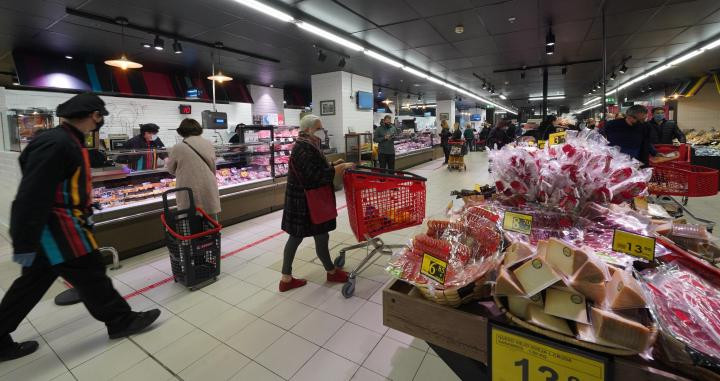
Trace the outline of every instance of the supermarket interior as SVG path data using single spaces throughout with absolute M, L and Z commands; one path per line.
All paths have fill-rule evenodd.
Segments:
M 527 381 L 720 380 L 720 108 L 720 3 L 716 0 L 124 0 L 0 0 L 0 380 L 86 380 L 411 381 L 458 380 Z

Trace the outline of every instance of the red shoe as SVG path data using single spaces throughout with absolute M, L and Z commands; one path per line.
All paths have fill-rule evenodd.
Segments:
M 336 268 L 334 273 L 333 274 L 327 273 L 327 281 L 330 282 L 344 283 L 348 281 L 348 273 L 338 268 Z
M 304 279 L 300 279 L 292 278 L 290 282 L 285 282 L 281 280 L 279 284 L 279 291 L 281 292 L 285 292 L 295 288 L 298 288 L 306 285 L 307 281 Z

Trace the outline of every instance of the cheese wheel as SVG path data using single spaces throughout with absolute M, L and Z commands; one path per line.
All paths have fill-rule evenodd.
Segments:
M 501 269 L 495 285 L 495 295 L 502 296 L 520 296 L 525 295 L 525 291 L 519 284 L 516 278 L 513 273 L 509 272 L 505 267 L 501 268 Z
M 510 267 L 534 255 L 532 248 L 528 245 L 522 242 L 515 242 L 507 248 L 505 253 L 504 264 L 506 267 Z
M 613 275 L 612 279 L 608 282 L 605 302 L 607 306 L 612 309 L 645 308 L 647 305 L 644 295 L 638 282 L 629 271 L 618 270 Z
M 575 274 L 573 279 L 583 282 L 598 283 L 606 281 L 606 273 L 603 267 L 603 263 L 599 261 L 588 260 L 583 264 Z
M 544 308 L 544 312 L 550 315 L 582 323 L 588 323 L 588 319 L 586 301 L 585 297 L 581 294 L 570 290 L 551 288 L 546 291 L 546 298 Z
M 592 301 L 597 303 L 601 303 L 604 301 L 606 292 L 606 282 L 594 283 L 580 281 L 575 279 L 571 281 L 570 286 L 582 294 L 588 299 Z
M 526 262 L 513 271 L 523 289 L 527 296 L 532 296 L 551 286 L 562 278 L 541 258 L 535 258 Z
M 575 272 L 587 261 L 588 255 L 584 252 L 565 242 L 556 238 L 551 238 L 548 244 L 546 258 L 547 262 L 556 270 L 567 277 L 572 277 Z
M 547 314 L 544 312 L 542 307 L 531 304 L 527 308 L 527 321 L 539 327 L 564 334 L 570 336 L 574 336 L 566 320 Z
M 593 307 L 591 309 L 591 317 L 596 337 L 627 348 L 641 352 L 648 348 L 652 344 L 653 338 L 651 330 L 638 322 L 628 319 L 612 312 Z
M 537 294 L 531 298 L 520 296 L 508 296 L 508 305 L 509 309 L 512 314 L 525 320 L 529 319 L 528 318 L 527 313 L 527 309 L 530 304 L 536 305 L 543 308 L 543 300 L 541 294 Z

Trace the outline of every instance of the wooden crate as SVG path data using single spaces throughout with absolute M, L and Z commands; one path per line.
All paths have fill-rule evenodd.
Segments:
M 387 326 L 448 350 L 487 364 L 488 360 L 487 345 L 488 321 L 487 309 L 479 307 L 474 310 L 472 305 L 466 305 L 459 309 L 443 306 L 426 300 L 415 287 L 397 279 L 383 289 L 383 322 Z M 638 356 L 630 357 L 614 357 L 611 369 L 614 380 L 653 381 L 690 380 L 675 373 L 665 365 L 644 360 Z M 502 316 L 492 315 L 494 320 L 504 320 Z

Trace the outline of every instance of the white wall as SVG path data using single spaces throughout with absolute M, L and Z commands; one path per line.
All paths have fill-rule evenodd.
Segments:
M 252 108 L 252 114 L 257 115 L 276 114 L 280 115 L 284 114 L 284 90 L 279 88 L 275 88 L 253 85 L 249 85 L 248 88 L 253 101 Z
M 133 128 L 138 128 L 141 123 L 156 123 L 160 128 L 159 136 L 167 147 L 171 146 L 180 140 L 175 131 L 181 121 L 186 118 L 193 118 L 201 122 L 201 111 L 212 109 L 212 105 L 208 103 L 118 97 L 100 96 L 106 103 L 106 107 L 110 114 L 105 119 L 105 125 L 101 130 L 101 138 L 111 134 L 126 134 L 131 137 Z M 4 90 L 6 107 L 10 109 L 16 108 L 21 109 L 33 107 L 41 107 L 54 110 L 59 105 L 76 94 L 49 92 L 5 89 L 0 88 L 0 92 Z M 218 131 L 226 140 L 228 132 L 233 131 L 235 125 L 240 123 L 251 124 L 252 120 L 251 104 L 230 102 L 230 104 L 217 104 L 217 111 L 228 113 L 229 131 Z M 189 115 L 181 115 L 178 110 L 179 104 L 191 104 L 193 113 Z M 213 130 L 206 130 L 203 135 L 214 142 L 216 135 Z
M 455 117 L 456 109 L 454 100 L 439 100 L 435 103 L 437 104 L 436 111 L 436 116 L 437 118 L 436 123 L 439 132 L 441 121 L 439 116 L 443 113 L 449 113 L 448 124 L 451 130 L 453 125 L 455 121 Z
M 19 153 L 15 152 L 6 152 L 0 150 L 0 178 L 2 178 L 2 186 L 0 186 L 0 236 L 8 237 L 11 203 L 14 198 L 21 178 L 20 168 L 18 163 Z
M 290 126 L 299 126 L 300 118 L 300 114 L 301 114 L 303 110 L 301 109 L 284 109 L 285 119 L 285 125 Z
M 679 98 L 677 102 L 677 118 L 678 126 L 682 129 L 708 130 L 713 129 L 720 130 L 720 95 L 711 79 L 692 97 L 688 98 Z
M 321 118 L 325 128 L 332 137 L 332 146 L 337 148 L 338 152 L 344 152 L 344 134 L 351 130 L 355 132 L 372 132 L 373 114 L 372 110 L 358 110 L 355 97 L 357 91 L 363 91 L 372 92 L 372 79 L 345 72 L 339 71 L 313 75 L 311 81 L 313 113 Z M 320 101 L 335 100 L 335 115 L 320 115 Z

